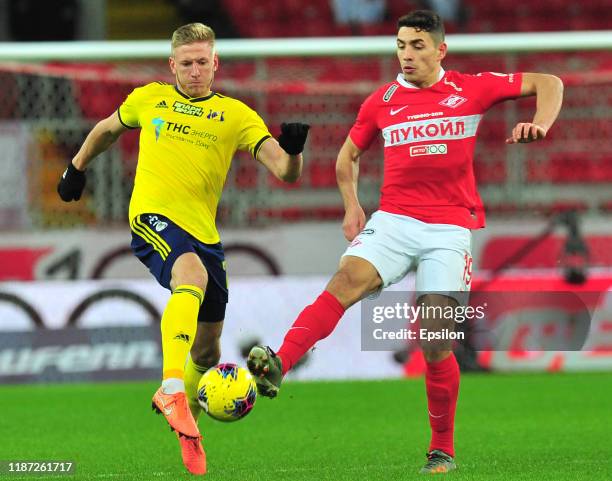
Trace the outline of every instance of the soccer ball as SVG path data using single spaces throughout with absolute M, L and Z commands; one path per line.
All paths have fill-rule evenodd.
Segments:
M 207 414 L 218 421 L 231 422 L 244 418 L 252 409 L 257 397 L 256 385 L 251 374 L 246 369 L 230 363 L 225 363 L 216 366 L 208 370 L 201 378 L 198 388 L 198 402 Z

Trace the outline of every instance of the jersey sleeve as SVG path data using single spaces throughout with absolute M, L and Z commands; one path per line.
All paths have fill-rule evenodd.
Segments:
M 365 100 L 361 106 L 356 120 L 349 133 L 349 136 L 353 143 L 362 151 L 367 150 L 377 135 L 379 131 L 376 121 L 375 111 L 374 96 L 372 95 Z
M 486 110 L 496 104 L 503 101 L 519 97 L 521 93 L 522 77 L 522 73 L 510 73 L 510 74 L 491 72 L 483 72 L 472 77 L 475 83 L 475 89 L 483 109 Z
M 244 119 L 242 123 L 241 128 L 238 134 L 238 149 L 248 151 L 256 158 L 257 153 L 260 147 L 265 140 L 272 137 L 262 118 L 253 110 L 244 105 Z
M 143 98 L 146 96 L 145 87 L 140 87 L 133 90 L 119 107 L 117 111 L 121 122 L 126 127 L 132 129 L 140 127 L 139 111 L 140 112 L 143 102 Z

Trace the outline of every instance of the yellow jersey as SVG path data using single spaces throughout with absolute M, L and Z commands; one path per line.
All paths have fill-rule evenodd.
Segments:
M 212 92 L 207 97 L 191 98 L 181 92 L 173 85 L 155 82 L 133 90 L 118 109 L 120 122 L 127 128 L 140 128 L 139 153 L 134 185 L 129 208 L 130 221 L 140 214 L 155 213 L 164 215 L 203 243 L 213 244 L 220 241 L 215 222 L 217 208 L 230 164 L 236 150 L 249 150 L 255 159 L 261 144 L 271 136 L 264 122 L 256 112 L 238 100 Z

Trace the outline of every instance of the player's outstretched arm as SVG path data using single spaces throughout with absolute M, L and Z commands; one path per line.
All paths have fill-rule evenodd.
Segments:
M 271 138 L 267 139 L 261 146 L 257 154 L 257 160 L 264 164 L 272 174 L 280 180 L 291 183 L 296 182 L 301 175 L 303 162 L 302 153 L 310 125 L 301 123 L 283 123 L 281 126 L 281 134 L 278 140 Z
M 357 189 L 359 170 L 359 158 L 362 152 L 353 142 L 348 136 L 338 155 L 336 166 L 336 176 L 339 189 L 343 199 L 345 210 L 345 215 L 343 223 L 343 232 L 346 239 L 350 242 L 364 229 L 366 218 L 365 213 L 360 205 L 358 198 Z
M 521 96 L 529 96 L 536 95 L 537 99 L 536 112 L 532 122 L 522 122 L 517 124 L 512 131 L 512 136 L 506 139 L 506 144 L 527 143 L 544 139 L 548 131 L 558 116 L 561 107 L 563 96 L 563 82 L 557 77 L 549 74 L 529 73 L 524 73 L 522 77 Z
M 81 147 L 64 172 L 58 184 L 57 190 L 59 195 L 64 201 L 69 202 L 73 200 L 78 201 L 80 198 L 86 182 L 85 170 L 90 162 L 98 155 L 108 149 L 127 128 L 121 123 L 117 111 L 113 114 L 97 123 L 87 136 Z

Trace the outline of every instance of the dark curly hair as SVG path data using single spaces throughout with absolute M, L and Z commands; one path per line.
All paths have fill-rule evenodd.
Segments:
M 443 22 L 440 16 L 435 12 L 428 10 L 416 10 L 399 18 L 398 23 L 398 30 L 402 27 L 410 27 L 414 28 L 418 31 L 426 31 L 432 36 L 436 44 L 438 45 L 444 41 L 445 33 Z

